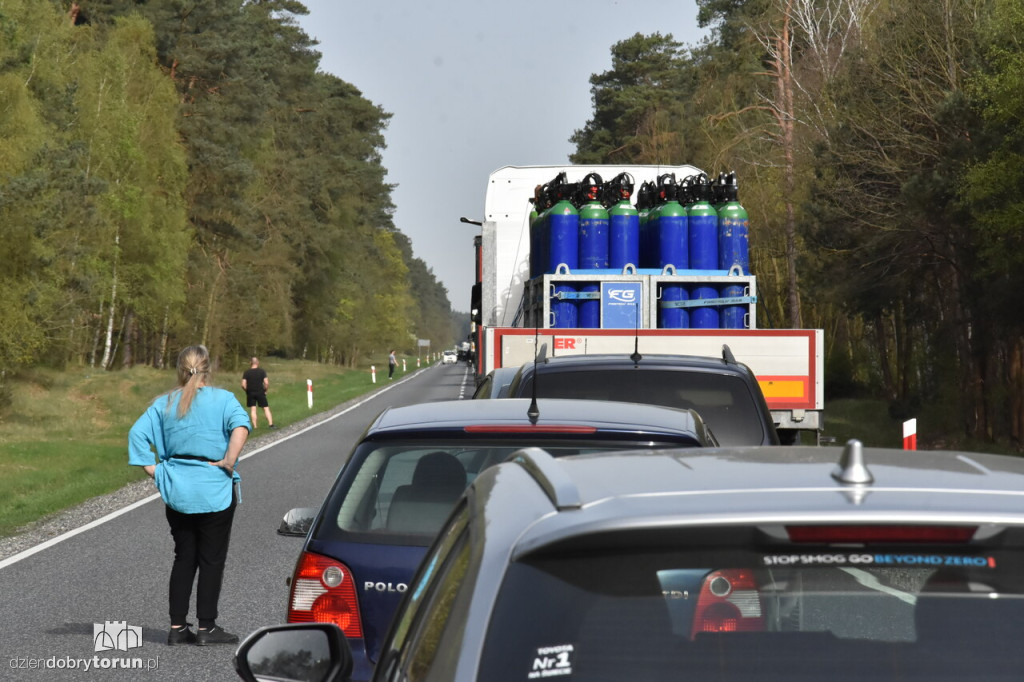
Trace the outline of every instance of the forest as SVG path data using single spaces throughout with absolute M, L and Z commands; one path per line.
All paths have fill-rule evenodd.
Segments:
M 612 46 L 612 68 L 592 76 L 593 117 L 572 136 L 575 163 L 692 163 L 712 174 L 735 169 L 740 183 L 740 199 L 750 213 L 751 271 L 758 276 L 759 318 L 770 326 L 826 330 L 826 398 L 867 397 L 887 401 L 891 417 L 904 419 L 928 410 L 952 437 L 1003 442 L 1019 450 L 1024 422 L 1024 228 L 1024 48 L 1024 2 L 1008 0 L 697 0 L 700 21 L 711 36 L 698 46 L 682 46 L 668 34 L 636 35 Z
M 430 339 L 434 348 L 450 346 L 457 334 L 447 292 L 392 221 L 393 204 L 381 160 L 389 114 L 363 97 L 353 85 L 318 70 L 320 55 L 293 18 L 307 9 L 293 0 L 179 2 L 172 0 L 4 0 L 0 5 L 0 281 L 0 366 L 7 374 L 32 365 L 120 368 L 138 363 L 167 366 L 168 354 L 189 343 L 203 342 L 222 363 L 269 353 L 349 366 L 370 351 L 386 354 L 388 348 L 416 350 L 416 339 Z
M 165 367 L 170 350 L 199 339 L 224 361 L 266 352 L 349 366 L 370 350 L 410 347 L 418 337 L 442 347 L 463 336 L 445 290 L 392 221 L 393 203 L 381 161 L 389 115 L 342 79 L 319 71 L 316 46 L 293 19 L 307 10 L 296 0 L 5 0 L 0 5 L 0 192 L 0 368 L 5 374 L 36 365 L 117 368 L 142 363 Z M 1024 424 L 1024 266 L 1024 125 L 1024 3 L 1013 0 L 695 0 L 709 37 L 698 45 L 682 45 L 669 33 L 637 34 L 610 46 L 611 68 L 591 75 L 592 117 L 573 133 L 571 163 L 695 164 L 711 174 L 735 170 L 751 221 L 751 251 L 762 326 L 823 328 L 826 341 L 826 398 L 863 397 L 884 400 L 895 419 L 929 410 L 956 435 L 1020 446 Z

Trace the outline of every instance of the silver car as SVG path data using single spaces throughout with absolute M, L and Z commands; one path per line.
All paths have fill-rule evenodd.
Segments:
M 971 453 L 863 449 L 855 440 L 844 449 L 799 447 L 719 448 L 553 458 L 537 448 L 522 451 L 476 478 L 424 560 L 386 639 L 373 680 L 459 680 L 516 681 L 563 677 L 571 681 L 626 680 L 1019 680 L 1024 673 L 1024 648 L 1018 645 L 1024 622 L 1024 459 Z

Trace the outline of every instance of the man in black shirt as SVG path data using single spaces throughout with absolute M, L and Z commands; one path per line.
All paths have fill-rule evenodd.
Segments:
M 243 373 L 241 385 L 247 396 L 247 406 L 250 410 L 252 425 L 255 430 L 257 423 L 257 406 L 262 407 L 270 429 L 274 429 L 275 427 L 267 398 L 267 390 L 270 385 L 266 371 L 259 367 L 259 361 L 258 357 L 251 357 L 251 367 Z

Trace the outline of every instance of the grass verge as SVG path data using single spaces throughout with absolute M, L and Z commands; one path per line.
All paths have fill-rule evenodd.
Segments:
M 127 433 L 133 423 L 156 396 L 173 388 L 176 381 L 174 371 L 139 367 L 115 372 L 100 372 L 84 369 L 59 372 L 37 368 L 8 383 L 13 402 L 0 421 L 0 537 L 10 536 L 26 525 L 100 495 L 109 493 L 146 476 L 139 468 L 127 466 Z M 368 370 L 347 370 L 311 362 L 265 358 L 261 364 L 270 378 L 269 400 L 275 423 L 281 428 L 380 388 L 380 377 L 375 385 Z M 211 384 L 234 391 L 244 406 L 245 396 L 240 389 L 241 371 L 215 373 Z M 258 409 L 259 427 L 253 435 L 267 432 L 262 409 Z M 307 380 L 313 381 L 313 409 L 308 406 Z

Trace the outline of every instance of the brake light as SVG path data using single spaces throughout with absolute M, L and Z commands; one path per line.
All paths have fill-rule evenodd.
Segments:
M 597 428 L 590 426 L 568 425 L 502 425 L 471 425 L 463 428 L 466 433 L 555 433 L 591 434 L 597 432 Z
M 351 572 L 344 564 L 328 557 L 305 551 L 300 557 L 294 573 L 289 597 L 288 622 L 333 622 L 350 638 L 362 638 L 361 621 L 354 582 Z
M 764 617 L 760 594 L 752 571 L 748 569 L 724 569 L 711 572 L 704 580 L 696 605 L 691 638 L 702 632 L 709 633 L 763 631 L 764 627 Z
M 787 526 L 786 530 L 791 541 L 797 543 L 967 543 L 974 537 L 977 527 L 973 526 L 953 526 L 855 525 L 844 526 L 830 525 L 820 526 Z

